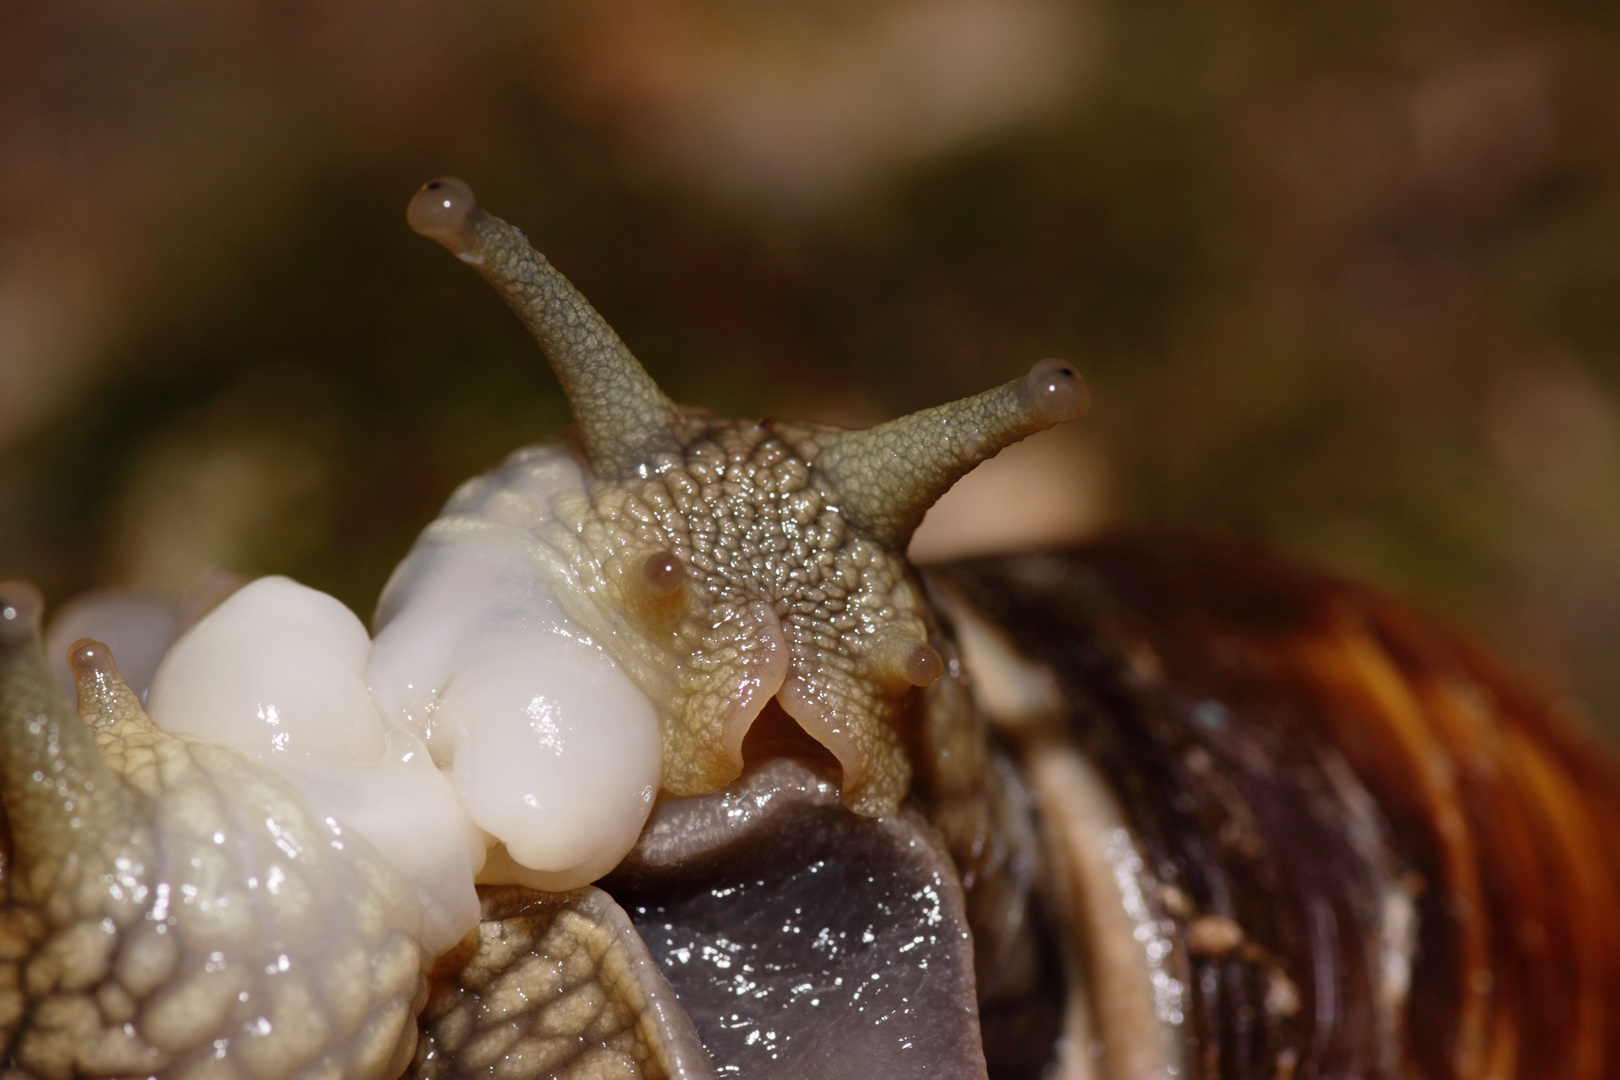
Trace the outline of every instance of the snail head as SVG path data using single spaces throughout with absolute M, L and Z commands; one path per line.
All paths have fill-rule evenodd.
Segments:
M 584 493 L 559 496 L 546 536 L 545 571 L 568 610 L 609 648 L 661 711 L 664 788 L 677 795 L 715 791 L 740 773 L 743 735 L 771 698 L 841 762 L 845 803 L 877 817 L 894 812 L 910 784 L 909 766 L 895 722 L 911 689 L 939 679 L 944 663 L 928 636 L 921 598 L 903 552 L 927 509 L 964 474 L 1011 443 L 1087 411 L 1088 393 L 1081 376 L 1067 363 L 1044 359 L 1022 377 L 976 396 L 856 432 L 820 424 L 728 420 L 669 400 L 609 325 L 518 229 L 482 210 L 466 183 L 443 178 L 420 189 L 408 208 L 410 226 L 449 249 L 486 279 L 532 331 L 560 381 L 576 420 L 570 436 L 590 480 Z

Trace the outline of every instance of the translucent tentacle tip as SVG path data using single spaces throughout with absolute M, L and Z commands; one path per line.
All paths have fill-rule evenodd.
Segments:
M 474 227 L 484 215 L 470 186 L 460 179 L 445 177 L 427 183 L 413 197 L 407 208 L 407 222 L 414 231 L 438 242 L 459 256 L 465 257 L 472 253 L 476 245 Z
M 1067 362 L 1055 359 L 1046 359 L 1035 364 L 1026 377 L 1026 390 L 1031 410 L 1040 419 L 1052 423 L 1079 419 L 1088 411 L 1090 400 L 1089 390 L 1082 376 Z
M 0 645 L 14 645 L 31 641 L 39 635 L 44 607 L 43 595 L 32 583 L 19 579 L 0 580 Z

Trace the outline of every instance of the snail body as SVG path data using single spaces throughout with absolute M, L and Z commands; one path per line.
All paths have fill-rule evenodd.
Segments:
M 1615 779 L 1535 702 L 1461 645 L 1366 592 L 1188 544 L 1103 546 L 914 571 L 903 552 L 926 508 L 971 467 L 1019 438 L 1085 412 L 1085 384 L 1058 360 L 980 396 L 856 433 L 807 423 L 734 421 L 669 402 L 607 324 L 514 228 L 484 212 L 460 181 L 435 181 L 413 199 L 408 220 L 486 277 L 535 334 L 570 398 L 577 425 L 460 487 L 395 572 L 378 604 L 375 638 L 338 602 L 285 579 L 260 579 L 229 597 L 167 649 L 143 706 L 96 641 L 72 647 L 80 716 L 53 692 L 38 638 L 38 596 L 10 583 L 0 593 L 0 771 L 13 856 L 0 877 L 12 938 L 0 940 L 0 1023 L 11 1065 L 33 1075 L 392 1077 L 984 1075 L 1089 1077 L 1614 1075 L 1620 951 L 1607 927 L 1620 909 Z M 298 919 L 277 898 L 292 869 L 313 882 Z M 167 965 L 140 967 L 155 936 L 170 942 Z M 201 928 L 243 911 L 220 948 Z M 169 1000 L 186 1000 L 201 1019 L 165 1022 Z M 1530 865 L 1561 885 L 1539 890 L 1516 877 Z
M 152 725 L 101 644 L 82 641 L 71 656 L 80 691 L 80 715 L 68 708 L 38 646 L 40 599 L 32 589 L 9 581 L 0 590 L 0 706 L 8 720 L 1 761 L 11 852 L 4 879 L 3 1029 L 10 1068 L 39 1077 L 150 1075 L 396 1075 L 416 1047 L 412 1018 L 427 993 L 422 913 L 393 866 L 336 821 L 313 814 L 305 797 L 271 769 L 226 746 L 163 732 Z

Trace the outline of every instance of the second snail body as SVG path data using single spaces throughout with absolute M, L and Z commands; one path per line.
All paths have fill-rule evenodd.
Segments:
M 1204 543 L 1139 540 L 942 567 L 919 577 L 902 553 L 924 510 L 959 477 L 1009 442 L 1085 412 L 1085 384 L 1056 360 L 986 394 L 859 433 L 806 423 L 733 421 L 668 401 L 609 327 L 515 229 L 481 211 L 463 183 L 441 180 L 418 193 L 409 220 L 487 277 L 536 335 L 569 395 L 577 426 L 460 488 L 399 567 L 379 603 L 374 637 L 339 603 L 285 579 L 261 579 L 229 598 L 169 649 L 143 708 L 102 644 L 72 646 L 80 715 L 56 692 L 38 644 L 39 599 L 15 582 L 0 586 L 0 773 L 10 853 L 0 877 L 0 1021 L 8 1067 L 30 1076 L 301 1077 L 787 1077 L 1620 1076 L 1619 789 L 1608 761 L 1469 647 L 1374 594 Z

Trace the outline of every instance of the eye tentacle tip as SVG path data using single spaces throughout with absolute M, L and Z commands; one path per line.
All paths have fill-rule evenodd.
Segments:
M 69 648 L 67 658 L 77 692 L 80 718 L 92 728 L 105 728 L 121 723 L 131 723 L 149 732 L 153 730 L 145 716 L 139 697 L 126 681 L 108 644 L 91 638 L 81 638 Z
M 477 257 L 475 226 L 484 215 L 470 186 L 458 178 L 444 177 L 425 184 L 412 199 L 407 208 L 407 222 L 416 233 L 437 241 L 462 258 Z
M 1058 359 L 1045 359 L 1034 365 L 1026 377 L 1025 385 L 1032 414 L 1042 422 L 1052 424 L 1080 419 L 1088 412 L 1090 404 L 1089 389 L 1084 379 L 1072 364 Z

